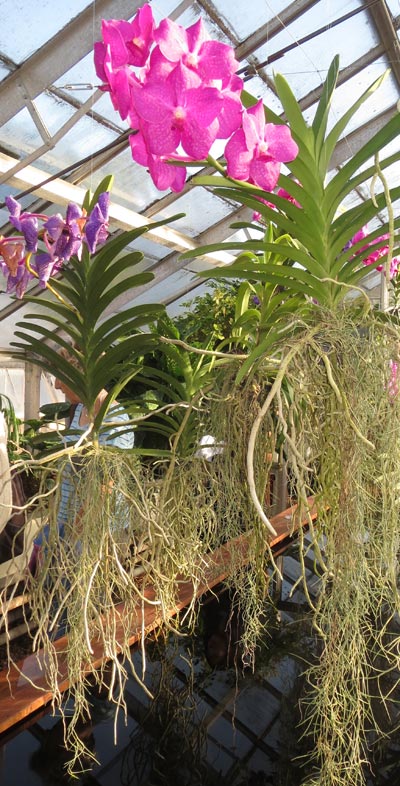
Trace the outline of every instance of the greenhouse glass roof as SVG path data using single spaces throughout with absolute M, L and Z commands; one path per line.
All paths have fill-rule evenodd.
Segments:
M 100 38 L 101 19 L 132 19 L 141 4 L 135 0 L 73 0 L 55 5 L 52 0 L 0 0 L 1 24 L 0 41 L 0 179 L 0 234 L 7 236 L 11 231 L 3 201 L 8 194 L 20 199 L 25 210 L 48 213 L 61 211 L 69 201 L 81 202 L 85 189 L 94 188 L 107 173 L 115 176 L 110 214 L 112 230 L 125 229 L 184 213 L 177 222 L 151 231 L 134 244 L 145 253 L 143 265 L 154 273 L 154 280 L 135 293 L 136 301 L 162 302 L 174 310 L 205 285 L 196 276 L 197 271 L 229 259 L 228 255 L 185 261 L 180 258 L 181 252 L 199 244 L 210 243 L 233 236 L 232 222 L 248 218 L 251 213 L 234 202 L 190 185 L 194 170 L 189 168 L 185 188 L 179 193 L 157 191 L 146 170 L 132 160 L 128 137 L 128 125 L 114 110 L 108 95 L 101 91 L 93 60 L 93 45 Z M 383 86 L 361 107 L 343 136 L 330 165 L 340 167 L 399 107 L 400 60 L 399 55 L 400 0 L 274 0 L 250 0 L 245 4 L 236 0 L 157 0 L 150 3 L 157 23 L 167 16 L 186 27 L 202 17 L 211 36 L 234 47 L 246 89 L 279 115 L 282 111 L 272 83 L 275 71 L 285 75 L 302 107 L 306 120 L 311 120 L 333 55 L 340 56 L 340 74 L 333 104 L 333 118 L 353 102 L 380 75 L 390 67 L 390 74 Z M 2 322 L 0 348 L 8 348 L 16 317 L 21 318 L 22 303 L 0 292 L 0 318 Z M 398 162 L 389 169 L 390 186 L 400 184 L 400 166 Z M 117 307 L 125 308 L 133 294 L 126 291 Z M 361 200 L 367 196 L 361 189 L 350 199 Z M 369 288 L 376 284 L 376 274 L 371 274 Z

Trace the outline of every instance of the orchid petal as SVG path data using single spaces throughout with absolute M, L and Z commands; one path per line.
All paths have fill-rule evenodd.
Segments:
M 252 158 L 252 152 L 247 148 L 245 135 L 243 129 L 239 129 L 232 136 L 225 147 L 225 155 L 227 163 L 227 172 L 228 176 L 238 180 L 242 180 L 247 181 L 249 176 L 250 169 L 250 165 Z

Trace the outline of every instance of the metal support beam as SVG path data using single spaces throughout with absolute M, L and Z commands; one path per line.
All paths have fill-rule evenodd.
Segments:
M 386 51 L 390 67 L 400 89 L 400 43 L 394 26 L 393 19 L 385 1 L 386 0 L 379 0 L 372 4 L 367 0 L 363 0 L 364 5 L 373 22 Z
M 368 123 L 350 133 L 345 137 L 340 140 L 335 150 L 329 165 L 330 169 L 341 165 L 374 136 L 398 111 L 397 106 L 394 105 L 379 115 L 370 118 Z

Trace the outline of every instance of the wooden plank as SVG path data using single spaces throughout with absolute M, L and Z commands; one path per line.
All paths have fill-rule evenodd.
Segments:
M 13 666 L 0 672 L 0 735 L 52 700 L 52 693 L 48 686 L 44 670 L 44 655 L 40 652 L 31 655 Z M 191 602 L 194 592 L 198 598 L 228 577 L 233 555 L 236 564 L 247 564 L 251 532 L 231 540 L 209 555 L 209 561 L 204 570 L 204 578 L 200 585 L 195 588 L 190 580 L 184 579 L 178 581 L 176 606 L 167 611 L 167 615 L 170 619 Z M 301 519 L 297 515 L 295 505 L 270 519 L 278 535 L 270 541 L 270 548 L 279 553 L 290 544 L 292 535 L 301 527 L 307 526 L 309 522 L 308 515 Z M 54 646 L 58 655 L 59 677 L 59 688 L 61 692 L 69 687 L 66 652 L 68 637 L 64 636 L 55 641 Z M 163 624 L 163 618 L 158 607 L 149 603 L 144 612 L 145 616 L 144 624 L 146 635 Z M 142 620 L 139 612 L 131 626 L 132 631 L 129 641 L 131 646 L 139 642 L 142 634 Z M 125 612 L 125 605 L 121 603 L 116 605 L 116 611 L 119 618 L 116 628 L 116 640 L 123 637 Z M 104 659 L 104 655 L 101 643 L 92 642 L 93 652 L 91 667 L 98 668 Z M 149 601 L 155 600 L 155 589 L 149 585 L 142 592 Z M 315 520 L 318 514 L 311 496 L 308 501 L 311 518 Z

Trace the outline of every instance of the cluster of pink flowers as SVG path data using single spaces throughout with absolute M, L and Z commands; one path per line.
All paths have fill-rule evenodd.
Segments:
M 372 246 L 374 246 L 378 243 L 383 243 L 380 247 L 373 250 L 362 260 L 364 265 L 368 266 L 376 263 L 379 259 L 387 254 L 389 250 L 389 246 L 387 242 L 389 235 L 385 234 L 367 243 L 361 247 L 360 252 L 366 251 Z M 369 237 L 368 225 L 365 225 L 357 232 L 347 245 L 347 248 L 351 247 Z M 394 278 L 397 274 L 400 266 L 400 258 L 392 257 L 390 265 L 390 279 Z M 379 272 L 383 270 L 383 265 L 377 265 L 376 268 Z
M 145 4 L 136 14 L 132 22 L 121 20 L 102 20 L 102 41 L 96 43 L 94 49 L 96 73 L 109 93 L 114 107 L 135 132 L 130 138 L 133 159 L 148 169 L 155 185 L 160 191 L 169 188 L 177 192 L 182 191 L 186 178 L 186 167 L 172 165 L 171 161 L 189 162 L 206 159 L 216 139 L 228 140 L 225 149 L 228 176 L 254 184 L 271 191 L 277 183 L 281 163 L 293 160 L 299 151 L 286 126 L 266 123 L 262 100 L 246 111 L 241 103 L 242 81 L 236 73 L 239 65 L 231 46 L 210 39 L 201 19 L 186 29 L 166 17 L 157 27 L 149 4 Z
M 49 216 L 23 211 L 19 202 L 10 196 L 5 199 L 10 215 L 10 222 L 19 234 L 5 237 L 0 236 L 0 269 L 7 280 L 6 293 L 22 297 L 30 280 L 36 278 L 44 288 L 49 280 L 73 255 L 81 258 L 83 243 L 87 246 L 90 253 L 94 253 L 98 245 L 103 244 L 108 236 L 108 223 L 109 193 L 105 192 L 100 195 L 96 204 L 89 215 L 73 202 L 68 205 L 65 219 L 59 214 Z

